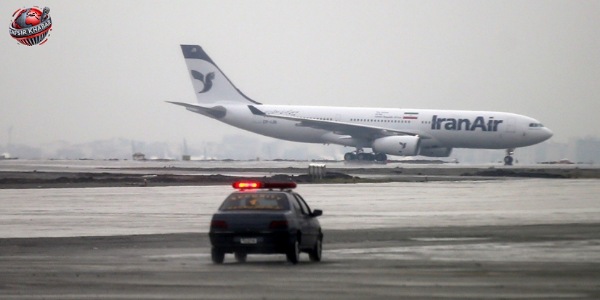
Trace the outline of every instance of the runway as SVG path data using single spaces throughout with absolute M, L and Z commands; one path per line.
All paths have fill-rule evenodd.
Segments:
M 249 256 L 247 263 L 239 264 L 227 256 L 225 265 L 212 265 L 206 233 L 100 237 L 17 239 L 0 240 L 0 289 L 3 299 L 598 299 L 600 295 L 600 263 L 597 256 L 600 251 L 600 224 L 448 227 L 368 229 L 364 230 L 330 230 L 326 232 L 324 259 L 321 263 L 311 263 L 304 253 L 298 265 L 287 264 L 283 256 Z
M 250 256 L 245 264 L 236 263 L 228 256 L 224 265 L 212 265 L 206 232 L 210 216 L 230 190 L 228 186 L 31 189 L 0 189 L 0 299 L 356 299 L 599 299 L 600 291 L 600 190 L 597 180 L 551 179 L 505 179 L 489 181 L 450 181 L 365 184 L 301 185 L 298 190 L 312 207 L 323 209 L 325 213 L 321 220 L 325 235 L 323 263 L 311 263 L 304 253 L 298 266 L 287 264 L 283 256 Z

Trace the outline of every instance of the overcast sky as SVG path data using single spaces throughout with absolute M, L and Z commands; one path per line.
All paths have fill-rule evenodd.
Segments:
M 118 137 L 136 140 L 180 143 L 185 138 L 191 145 L 221 140 L 222 135 L 239 134 L 244 132 L 164 101 L 196 102 L 179 44 L 200 44 L 231 80 L 248 96 L 262 103 L 277 104 L 484 110 L 507 111 L 534 117 L 554 131 L 553 141 L 565 142 L 572 137 L 600 136 L 600 1 L 211 1 L 4 1 L 0 3 L 0 23 L 5 25 L 4 34 L 0 34 L 1 63 L 0 98 L 0 140 L 4 145 L 12 126 L 12 143 L 38 145 L 51 141 L 60 140 L 76 143 Z M 16 9 L 33 5 L 50 7 L 54 27 L 46 44 L 32 47 L 20 45 L 7 33 L 12 14 Z

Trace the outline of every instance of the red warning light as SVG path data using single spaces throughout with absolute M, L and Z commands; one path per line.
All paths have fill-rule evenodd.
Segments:
M 261 188 L 261 182 L 251 181 L 237 181 L 232 184 L 232 187 L 235 189 L 256 189 Z
M 247 189 L 292 189 L 297 187 L 296 182 L 272 182 L 250 181 L 237 181 L 231 184 L 234 189 L 244 190 Z

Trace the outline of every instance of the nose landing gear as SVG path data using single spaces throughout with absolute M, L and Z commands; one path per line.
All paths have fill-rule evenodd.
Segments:
M 514 154 L 514 149 L 507 149 L 506 152 L 506 156 L 504 158 L 504 165 L 507 166 L 512 166 L 513 164 L 513 159 L 512 155 Z

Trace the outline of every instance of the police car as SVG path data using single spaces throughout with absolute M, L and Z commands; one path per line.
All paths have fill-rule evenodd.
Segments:
M 211 254 L 212 261 L 217 264 L 223 263 L 226 253 L 233 253 L 237 262 L 245 262 L 248 254 L 285 254 L 289 263 L 298 264 L 300 252 L 308 253 L 310 260 L 316 262 L 321 261 L 323 234 L 317 217 L 323 214 L 322 210 L 311 210 L 302 197 L 292 190 L 297 186 L 295 182 L 279 182 L 239 181 L 232 184 L 235 191 L 226 198 L 213 216 L 210 224 L 209 237 L 212 245 Z

